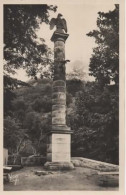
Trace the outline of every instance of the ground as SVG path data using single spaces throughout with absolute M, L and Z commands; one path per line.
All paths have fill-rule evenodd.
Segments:
M 38 176 L 35 173 L 36 170 L 41 171 L 39 170 L 44 171 L 43 167 L 24 167 L 24 168 L 14 172 L 12 172 L 12 175 L 16 175 L 18 176 L 18 180 L 16 184 L 12 183 L 5 183 L 4 186 L 4 190 L 7 191 L 33 191 L 37 190 L 42 191 L 44 190 L 49 191 L 49 190 L 54 191 L 62 191 L 66 190 L 66 191 L 70 190 L 72 191 L 76 190 L 81 191 L 79 190 L 88 191 L 113 191 L 118 190 L 118 187 L 104 187 L 99 185 L 99 177 L 96 170 L 80 167 L 76 167 L 76 169 L 69 171 L 52 171 L 48 173 L 50 174 Z

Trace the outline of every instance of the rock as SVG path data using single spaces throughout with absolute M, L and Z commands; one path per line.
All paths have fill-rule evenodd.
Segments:
M 24 167 L 21 165 L 7 165 L 12 168 L 12 171 L 16 171 L 22 169 Z
M 49 174 L 53 174 L 53 172 L 49 172 Z
M 74 169 L 74 165 L 70 162 L 46 162 L 44 166 L 45 169 L 48 170 L 73 170 Z
M 48 175 L 50 173 L 46 171 L 35 171 L 35 174 L 39 176 L 44 175 Z

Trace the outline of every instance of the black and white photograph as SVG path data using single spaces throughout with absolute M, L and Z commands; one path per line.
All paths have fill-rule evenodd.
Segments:
M 86 193 L 86 191 L 97 192 L 112 192 L 124 194 L 123 188 L 124 170 L 124 127 L 123 114 L 124 108 L 124 85 L 123 81 L 124 73 L 124 58 L 123 42 L 124 38 L 122 33 L 124 26 L 123 15 L 122 11 L 124 1 L 85 0 L 61 1 L 31 1 L 18 0 L 16 1 L 5 1 L 2 6 L 3 20 L 3 125 L 3 133 L 2 137 L 3 143 L 2 149 L 3 155 L 3 172 L 2 183 L 4 192 L 11 191 L 51 191 L 73 191 Z

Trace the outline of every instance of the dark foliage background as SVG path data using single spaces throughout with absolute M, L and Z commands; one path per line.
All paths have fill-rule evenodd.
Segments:
M 51 99 L 52 79 L 45 79 L 40 74 L 40 79 L 36 78 L 38 72 L 42 72 L 43 67 L 49 64 L 52 65 L 52 62 L 48 60 L 51 51 L 42 39 L 38 41 L 35 31 L 41 22 L 49 23 L 49 11 L 57 11 L 55 6 L 42 5 L 37 7 L 32 5 L 28 6 L 20 5 L 6 5 L 4 8 L 4 28 L 5 32 L 4 37 L 4 56 L 5 62 L 4 71 L 4 147 L 8 148 L 10 154 L 19 154 L 23 156 L 28 156 L 34 154 L 46 155 L 46 135 L 51 127 Z M 71 74 L 68 78 L 67 83 L 67 123 L 73 131 L 72 140 L 72 156 L 79 156 L 103 161 L 118 164 L 119 162 L 119 6 L 115 4 L 115 9 L 107 13 L 99 12 L 97 22 L 98 29 L 88 33 L 87 36 L 95 38 L 97 45 L 93 50 L 89 66 L 90 74 L 94 76 L 96 80 L 93 82 L 86 82 L 81 80 L 82 75 L 79 76 L 80 73 L 76 71 L 77 77 Z M 34 78 L 27 83 L 11 78 L 10 73 L 14 73 L 14 71 L 22 66 L 26 71 L 28 75 Z M 50 67 L 50 74 L 52 70 Z

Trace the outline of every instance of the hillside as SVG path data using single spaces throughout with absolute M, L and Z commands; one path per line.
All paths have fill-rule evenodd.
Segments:
M 102 90 L 97 83 L 93 82 L 88 82 L 86 83 L 79 80 L 73 79 L 75 80 L 67 80 L 67 125 L 70 126 L 73 131 L 72 140 L 72 156 L 80 156 L 84 157 L 118 164 L 118 99 L 118 95 L 115 86 L 108 86 Z M 51 110 L 52 104 L 51 100 L 52 86 L 52 81 L 48 79 L 43 79 L 41 80 L 32 80 L 28 83 L 30 86 L 21 87 L 15 90 L 14 92 L 16 96 L 11 103 L 12 103 L 12 109 L 9 115 L 5 117 L 4 124 L 5 128 L 4 141 L 5 147 L 9 148 L 9 153 L 12 154 L 16 152 L 23 156 L 28 156 L 33 154 L 37 154 L 46 155 L 46 134 L 50 131 L 51 127 Z

